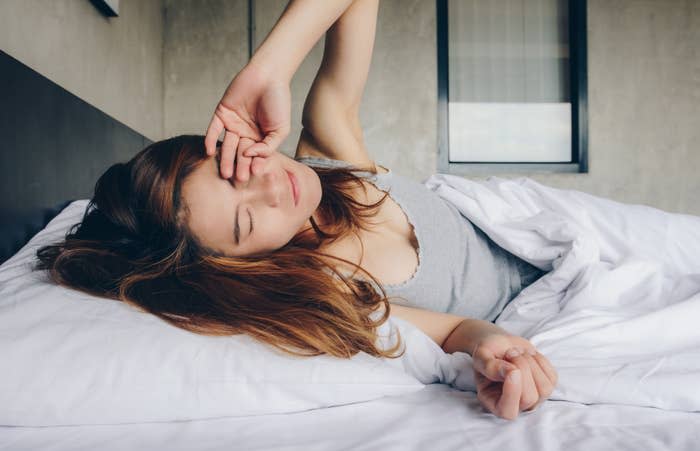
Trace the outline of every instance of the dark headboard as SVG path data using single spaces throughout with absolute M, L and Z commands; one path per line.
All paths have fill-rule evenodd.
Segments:
M 0 264 L 10 257 L 68 203 L 73 200 L 90 198 L 97 178 L 113 163 L 127 160 L 152 141 L 67 91 L 4 52 L 0 51 L 0 180 Z

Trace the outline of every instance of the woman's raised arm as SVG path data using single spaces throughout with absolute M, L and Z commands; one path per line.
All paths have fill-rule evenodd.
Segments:
M 255 52 L 249 64 L 256 65 L 273 73 L 284 80 L 290 82 L 294 74 L 305 57 L 318 40 L 345 11 L 354 0 L 291 0 L 269 34 Z
M 229 85 L 216 108 L 206 132 L 205 145 L 208 156 L 216 153 L 216 142 L 221 132 L 225 130 L 221 154 L 220 169 L 222 177 L 229 178 L 233 173 L 234 159 L 238 158 L 237 178 L 244 182 L 247 178 L 251 158 L 241 155 L 246 148 L 258 149 L 262 152 L 275 151 L 290 132 L 291 99 L 288 85 L 301 62 L 321 36 L 351 4 L 353 0 L 291 0 L 271 31 L 256 51 L 251 60 Z
M 330 28 L 326 33 L 323 59 L 305 101 L 302 116 L 303 129 L 297 151 L 297 156 L 320 153 L 327 157 L 346 161 L 358 166 L 373 166 L 371 158 L 365 146 L 359 118 L 359 111 L 371 63 L 376 31 L 379 0 L 356 0 Z

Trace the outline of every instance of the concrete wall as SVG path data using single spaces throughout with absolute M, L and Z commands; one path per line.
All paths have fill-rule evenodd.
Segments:
M 435 171 L 437 118 L 436 27 L 434 1 L 381 0 L 374 54 L 361 109 L 361 120 L 367 146 L 378 162 L 408 176 L 419 178 Z M 184 133 L 204 133 L 215 107 L 232 78 L 248 62 L 247 14 L 247 0 L 165 0 L 166 13 L 164 58 L 165 78 L 165 135 Z M 324 42 L 322 36 L 302 63 L 292 80 L 291 132 L 280 150 L 290 155 L 294 153 L 301 129 L 301 115 L 305 99 L 322 59 Z M 259 46 L 272 28 L 287 4 L 287 0 L 255 0 L 255 46 Z
M 505 178 L 527 176 L 551 186 L 579 190 L 625 202 L 640 203 L 671 211 L 700 215 L 700 179 L 694 169 L 700 166 L 700 5 L 697 0 L 588 0 L 589 174 L 497 174 Z M 378 162 L 419 181 L 436 171 L 437 123 L 436 14 L 434 1 L 381 0 L 374 54 L 361 111 L 361 119 L 368 148 Z M 203 133 L 214 107 L 231 78 L 247 62 L 247 44 L 245 27 L 246 1 L 210 0 L 202 11 L 201 2 L 166 0 L 166 125 L 167 135 L 182 132 Z M 292 131 L 280 150 L 292 156 L 298 137 L 304 100 L 322 57 L 323 39 L 319 40 L 292 80 Z M 256 45 L 263 41 L 286 5 L 286 0 L 256 0 Z M 190 18 L 191 38 L 176 32 Z M 196 55 L 186 62 L 182 55 Z
M 248 61 L 247 22 L 247 0 L 121 0 L 119 19 L 104 19 L 87 0 L 1 0 L 0 5 L 0 47 L 77 95 L 154 140 L 181 133 L 204 133 L 216 103 L 232 78 Z M 694 0 L 588 0 L 589 166 L 588 174 L 496 174 L 505 178 L 527 176 L 551 186 L 580 190 L 624 202 L 641 203 L 670 211 L 700 215 L 700 179 L 693 168 L 700 167 L 700 4 Z M 367 147 L 378 162 L 419 181 L 436 171 L 437 125 L 436 12 L 433 0 L 381 0 L 373 61 L 360 113 Z M 302 105 L 322 57 L 322 37 L 302 64 L 292 81 L 292 130 L 281 150 L 291 156 L 299 138 Z M 263 40 L 285 7 L 287 0 L 256 0 L 256 46 Z
M 670 211 L 700 215 L 700 180 L 697 170 L 700 165 L 700 3 L 696 0 L 588 0 L 589 162 L 589 173 L 533 176 L 536 180 L 555 186 L 580 190 L 626 202 L 645 204 Z
M 185 133 L 204 134 L 218 102 L 233 77 L 244 67 L 248 60 L 248 0 L 164 0 L 164 42 L 163 65 L 164 91 L 164 135 L 169 136 Z
M 109 18 L 104 16 L 87 0 L 1 0 L 0 5 L 0 49 L 80 98 L 154 141 L 163 137 L 163 81 L 162 72 L 163 7 L 162 0 L 121 0 L 119 4 L 119 17 Z

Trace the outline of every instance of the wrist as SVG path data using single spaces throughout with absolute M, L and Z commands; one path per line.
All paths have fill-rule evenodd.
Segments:
M 241 71 L 240 73 L 246 73 L 248 77 L 252 77 L 259 82 L 265 83 L 274 80 L 284 81 L 284 79 L 280 73 L 276 73 L 273 66 L 266 64 L 262 61 L 252 58 Z
M 270 80 L 275 79 L 281 81 L 291 82 L 291 79 L 295 70 L 295 68 L 290 65 L 284 68 L 281 61 L 276 61 L 271 57 L 268 58 L 266 54 L 258 52 L 254 55 L 246 65 L 244 69 L 255 73 L 255 76 L 262 80 Z
M 488 321 L 469 318 L 465 318 L 448 337 L 443 344 L 443 350 L 448 353 L 457 352 L 463 352 L 468 353 L 471 357 L 476 346 L 481 340 L 487 336 L 497 334 L 508 335 L 507 331 Z

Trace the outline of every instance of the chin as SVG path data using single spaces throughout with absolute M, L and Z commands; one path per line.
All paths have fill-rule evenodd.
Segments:
M 304 201 L 304 199 L 308 199 L 309 204 L 313 206 L 314 210 L 320 203 L 322 193 L 322 189 L 320 179 L 317 173 L 310 167 L 302 163 L 298 163 L 301 167 L 299 171 L 297 171 L 297 177 L 301 176 L 302 180 L 303 190 L 300 201 Z
M 316 173 L 316 172 L 312 170 L 313 174 L 313 181 L 311 189 L 314 195 L 313 210 L 315 211 L 318 207 L 320 203 L 322 196 L 322 188 L 321 184 L 320 179 Z
M 314 216 L 320 204 L 322 196 L 322 188 L 320 179 L 316 172 L 312 169 L 305 165 L 303 183 L 304 191 L 300 200 L 300 204 L 307 205 L 303 214 L 306 222 L 310 217 Z

